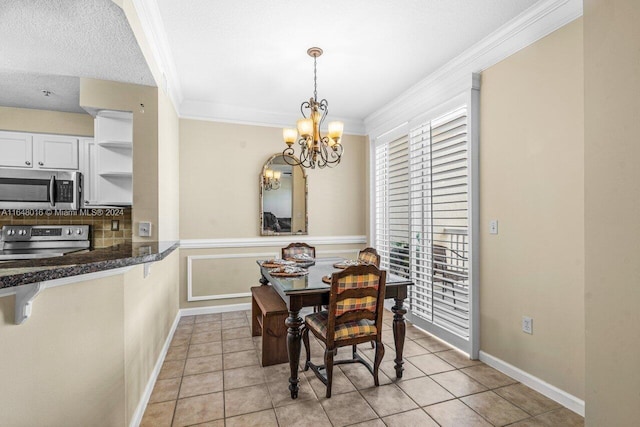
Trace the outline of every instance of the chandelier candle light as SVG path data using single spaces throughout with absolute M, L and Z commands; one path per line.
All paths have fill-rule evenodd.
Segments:
M 328 113 L 328 102 L 325 98 L 318 102 L 317 93 L 317 71 L 316 67 L 317 59 L 324 52 L 319 47 L 312 47 L 307 50 L 308 55 L 314 58 L 314 96 L 301 104 L 301 112 L 304 118 L 297 120 L 297 129 L 287 128 L 283 129 L 283 137 L 287 147 L 283 152 L 286 162 L 295 166 L 300 165 L 307 168 L 334 166 L 340 162 L 344 147 L 340 144 L 344 126 L 342 122 L 337 121 L 329 122 L 328 127 L 328 135 L 322 136 L 320 128 Z M 293 144 L 296 140 L 301 149 L 299 159 L 295 161 Z M 305 110 L 309 110 L 309 117 L 305 114 Z
M 281 184 L 280 180 L 281 176 L 281 171 L 266 169 L 264 175 L 263 179 L 264 187 L 266 191 L 276 190 L 280 188 Z

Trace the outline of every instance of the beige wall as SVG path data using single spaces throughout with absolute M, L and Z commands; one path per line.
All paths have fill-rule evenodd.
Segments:
M 158 188 L 159 192 L 158 199 L 158 228 L 157 239 L 162 241 L 173 240 L 178 240 L 179 236 L 179 160 L 180 153 L 179 144 L 179 119 L 172 103 L 169 98 L 162 90 L 158 90 L 158 128 Z
M 480 234 L 480 300 L 481 350 L 521 369 L 581 399 L 585 396 L 584 269 L 584 147 L 582 20 L 577 20 L 490 68 L 482 74 L 480 121 Z M 533 317 L 533 336 L 521 332 L 521 319 L 524 315 Z M 487 234 L 490 219 L 499 220 L 499 235 Z
M 13 325 L 15 296 L 0 298 L 0 375 L 4 389 L 0 406 L 0 426 L 117 426 L 128 425 L 160 353 L 178 309 L 177 288 L 177 268 L 178 256 L 177 251 L 161 262 L 153 264 L 150 277 L 143 278 L 141 265 L 124 274 L 47 289 L 34 299 L 32 316 L 21 325 Z
M 158 163 L 158 89 L 154 87 L 91 79 L 81 78 L 80 83 L 80 105 L 85 108 L 99 109 L 108 109 L 133 112 L 133 212 L 132 217 L 134 234 L 133 240 L 143 241 L 149 238 L 141 238 L 137 236 L 138 222 L 143 221 L 150 221 L 153 225 L 151 240 L 158 240 L 158 204 L 159 198 Z M 140 108 L 144 104 L 144 111 Z
M 263 165 L 271 155 L 281 152 L 286 147 L 282 140 L 282 130 L 277 128 L 180 119 L 180 239 L 259 237 L 259 180 Z M 343 139 L 345 151 L 342 163 L 333 169 L 308 170 L 309 199 L 308 203 L 309 221 L 309 236 L 365 235 L 365 193 L 367 189 L 365 173 L 365 137 L 347 135 Z
M 223 239 L 252 238 L 267 241 L 270 237 L 260 237 L 259 210 L 259 183 L 263 165 L 273 154 L 280 153 L 286 147 L 282 140 L 281 129 L 276 128 L 180 119 L 180 239 Z M 309 236 L 361 236 L 366 234 L 365 216 L 366 212 L 365 198 L 368 188 L 365 173 L 365 137 L 345 136 L 343 141 L 345 152 L 342 163 L 333 169 L 308 170 L 308 202 Z M 268 247 L 252 247 L 240 250 L 233 248 L 181 250 L 180 296 L 181 308 L 247 302 L 248 298 L 215 300 L 187 303 L 187 256 L 194 255 L 213 257 L 194 261 L 193 288 L 204 295 L 219 295 L 248 292 L 250 287 L 258 284 L 258 271 L 255 261 L 268 255 L 277 255 L 282 244 Z M 324 256 L 329 255 L 327 251 L 360 248 L 363 245 L 323 245 Z M 225 256 L 239 254 L 259 254 L 233 260 L 234 268 L 219 270 L 221 265 L 232 262 Z M 292 236 L 289 241 L 305 241 L 308 236 Z
M 16 108 L 0 106 L 0 130 L 28 132 L 58 134 L 84 136 L 93 136 L 94 132 L 93 117 L 88 114 L 69 113 L 56 111 Z
M 586 264 L 586 414 L 587 426 L 636 426 L 640 417 L 640 371 L 637 363 L 640 352 L 640 245 L 640 169 L 637 164 L 640 157 L 640 39 L 640 3 L 636 0 L 585 0 L 584 5 L 585 76 L 585 188 Z

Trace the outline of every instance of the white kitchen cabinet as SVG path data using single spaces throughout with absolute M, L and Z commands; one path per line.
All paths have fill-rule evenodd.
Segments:
M 83 178 L 83 195 L 84 205 L 87 206 L 97 205 L 96 174 L 96 169 L 95 165 L 96 159 L 96 145 L 93 138 L 82 138 L 80 141 L 80 151 L 81 155 L 80 168 Z
M 79 146 L 77 137 L 72 136 L 37 134 L 0 131 L 0 167 L 62 170 L 79 170 Z
M 34 135 L 33 139 L 36 152 L 37 163 L 34 167 L 42 169 L 51 169 L 78 170 L 79 166 L 78 137 L 51 135 Z
M 0 166 L 4 167 L 27 168 L 33 168 L 33 135 L 26 133 L 0 131 Z
M 90 175 L 95 181 L 92 198 L 96 205 L 132 205 L 132 183 L 133 171 L 132 167 L 133 137 L 133 113 L 103 110 L 98 112 L 95 119 L 95 138 L 93 148 L 95 160 L 94 165 L 95 172 Z

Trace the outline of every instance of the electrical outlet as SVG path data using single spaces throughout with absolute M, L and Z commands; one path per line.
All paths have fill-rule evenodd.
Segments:
M 152 226 L 151 222 L 141 222 L 143 221 L 139 222 L 139 226 L 138 235 L 141 237 L 150 237 L 151 235 L 151 230 Z
M 522 331 L 526 333 L 531 334 L 533 333 L 533 320 L 531 317 L 523 316 L 522 319 Z
M 498 221 L 496 220 L 490 220 L 489 227 L 489 233 L 492 234 L 498 234 Z

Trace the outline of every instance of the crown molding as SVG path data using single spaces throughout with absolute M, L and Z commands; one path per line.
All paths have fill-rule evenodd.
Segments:
M 298 114 L 291 114 L 272 111 L 268 111 L 249 108 L 231 105 L 219 104 L 211 102 L 190 100 L 186 99 L 179 105 L 179 114 L 180 118 L 240 124 L 282 128 L 283 127 L 294 127 L 297 120 L 302 117 Z M 343 122 L 346 134 L 357 135 L 365 135 L 364 121 L 356 119 L 332 116 L 332 120 L 339 120 Z
M 170 49 L 164 26 L 156 0 L 131 0 L 141 25 L 142 30 L 146 38 L 152 54 L 160 70 L 161 76 L 161 81 L 157 82 L 159 87 L 169 96 L 177 111 L 183 100 L 183 93 L 173 57 Z
M 582 0 L 547 0 L 536 4 L 483 39 L 400 95 L 387 105 L 364 119 L 366 133 L 374 138 L 403 122 L 409 121 L 419 114 L 432 108 L 441 102 L 471 87 L 471 76 L 484 70 L 524 48 L 581 16 L 583 11 Z

